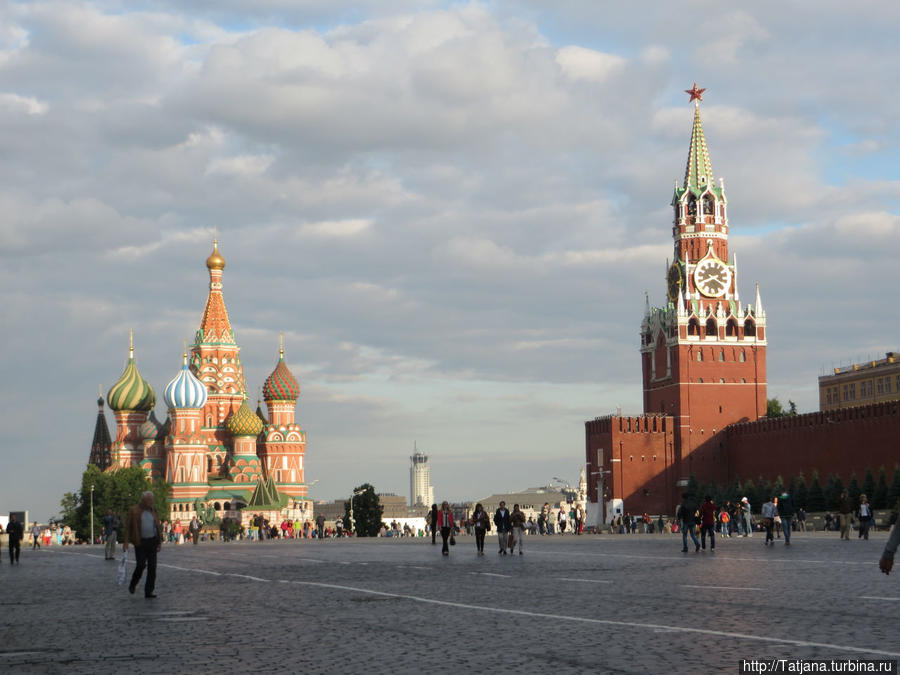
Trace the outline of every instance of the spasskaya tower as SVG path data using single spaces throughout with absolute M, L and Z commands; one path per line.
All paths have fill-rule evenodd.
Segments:
M 699 479 L 724 480 L 728 471 L 723 429 L 729 424 L 756 420 L 766 414 L 766 318 L 757 284 L 753 303 L 742 304 L 739 292 L 737 255 L 729 252 L 728 204 L 723 179 L 715 183 L 699 110 L 703 91 L 695 85 L 688 93 L 695 105 L 690 145 L 683 185 L 676 185 L 672 199 L 674 254 L 666 273 L 666 301 L 662 307 L 651 307 L 648 297 L 641 327 L 641 350 L 645 414 L 660 414 L 673 417 L 675 472 L 683 478 L 695 473 Z

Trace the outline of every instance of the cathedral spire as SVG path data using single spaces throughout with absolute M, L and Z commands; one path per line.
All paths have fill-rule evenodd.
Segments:
M 690 146 L 683 187 L 690 190 L 695 194 L 700 194 L 709 186 L 714 185 L 711 163 L 703 130 L 698 100 L 695 104 L 695 109 Z
M 111 439 L 104 411 L 104 401 L 101 390 L 99 398 L 97 399 L 98 411 L 89 460 L 89 464 L 93 464 L 104 472 L 111 464 Z
M 209 295 L 198 332 L 196 338 L 197 344 L 206 343 L 216 343 L 235 344 L 222 292 L 222 279 L 225 260 L 218 251 L 217 239 L 214 239 L 212 253 L 206 261 L 210 276 Z

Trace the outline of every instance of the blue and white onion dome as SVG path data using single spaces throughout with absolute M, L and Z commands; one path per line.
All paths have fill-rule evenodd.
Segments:
M 208 395 L 206 388 L 200 380 L 190 371 L 186 354 L 183 355 L 183 366 L 179 374 L 169 382 L 165 389 L 164 399 L 169 409 L 201 408 L 206 404 Z

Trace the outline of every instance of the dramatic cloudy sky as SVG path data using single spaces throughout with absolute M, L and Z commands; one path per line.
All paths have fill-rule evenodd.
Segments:
M 252 398 L 277 359 L 278 332 L 284 331 L 288 362 L 302 384 L 298 418 L 308 433 L 307 470 L 314 498 L 338 498 L 365 480 L 381 491 L 406 494 L 413 442 L 429 455 L 438 498 L 463 499 L 563 479 L 575 481 L 583 459 L 583 421 L 614 410 L 641 411 L 638 333 L 646 290 L 655 304 L 663 301 L 665 262 L 671 251 L 669 200 L 674 180 L 683 178 L 693 111 L 682 91 L 695 81 L 708 88 L 702 111 L 715 174 L 727 180 L 732 249 L 739 253 L 741 292 L 749 300 L 759 280 L 769 320 L 769 393 L 809 411 L 817 406 L 816 379 L 823 370 L 900 347 L 894 293 L 900 249 L 898 95 L 900 6 L 882 2 L 622 3 L 527 1 L 474 3 L 301 0 L 0 3 L 0 458 L 0 511 L 28 507 L 41 519 L 57 513 L 60 494 L 76 487 L 89 454 L 98 384 L 106 391 L 122 371 L 133 326 L 140 370 L 159 392 L 179 368 L 182 343 L 196 331 L 207 292 L 206 256 L 216 227 L 226 261 L 225 292 Z

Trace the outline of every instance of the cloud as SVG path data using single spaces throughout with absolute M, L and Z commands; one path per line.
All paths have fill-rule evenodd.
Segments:
M 573 477 L 583 457 L 583 418 L 641 406 L 638 337 L 645 290 L 661 301 L 671 243 L 671 181 L 682 180 L 693 112 L 682 92 L 695 79 L 708 90 L 701 110 L 715 174 L 726 177 L 732 248 L 739 256 L 744 299 L 759 279 L 770 322 L 769 387 L 809 409 L 816 407 L 815 376 L 821 364 L 891 347 L 898 327 L 878 290 L 891 287 L 898 250 L 899 177 L 887 158 L 897 155 L 899 100 L 885 83 L 894 76 L 900 9 L 826 2 L 813 14 L 798 5 L 732 7 L 707 3 L 603 6 L 595 2 L 438 3 L 138 2 L 110 2 L 10 4 L 0 25 L 0 326 L 11 359 L 2 364 L 0 439 L 31 473 L 53 465 L 48 484 L 71 490 L 88 454 L 72 446 L 72 429 L 91 429 L 96 381 L 109 382 L 120 374 L 130 326 L 138 330 L 140 370 L 159 388 L 178 370 L 182 340 L 195 332 L 209 288 L 205 259 L 215 230 L 227 265 L 224 291 L 252 394 L 275 366 L 279 331 L 285 332 L 289 360 L 304 389 L 297 415 L 309 434 L 308 464 L 322 496 L 341 495 L 352 480 L 402 492 L 413 439 L 433 456 L 436 483 L 445 493 L 475 496 L 540 481 L 562 465 Z M 24 450 L 20 419 L 36 419 L 54 413 L 39 456 Z M 467 479 L 450 458 L 477 458 L 485 481 Z M 30 500 L 30 494 L 6 491 L 4 499 Z M 55 492 L 37 510 L 55 508 Z M 495 485 L 498 465 L 508 485 Z
M 46 114 L 49 108 L 48 104 L 40 101 L 32 97 L 25 97 L 10 93 L 0 93 L 0 110 L 5 110 L 12 113 L 23 113 L 29 115 L 41 115 Z
M 605 81 L 612 73 L 622 68 L 626 62 L 624 58 L 611 54 L 605 54 L 591 49 L 570 45 L 559 50 L 556 59 L 565 76 L 573 80 L 583 80 L 597 83 Z

